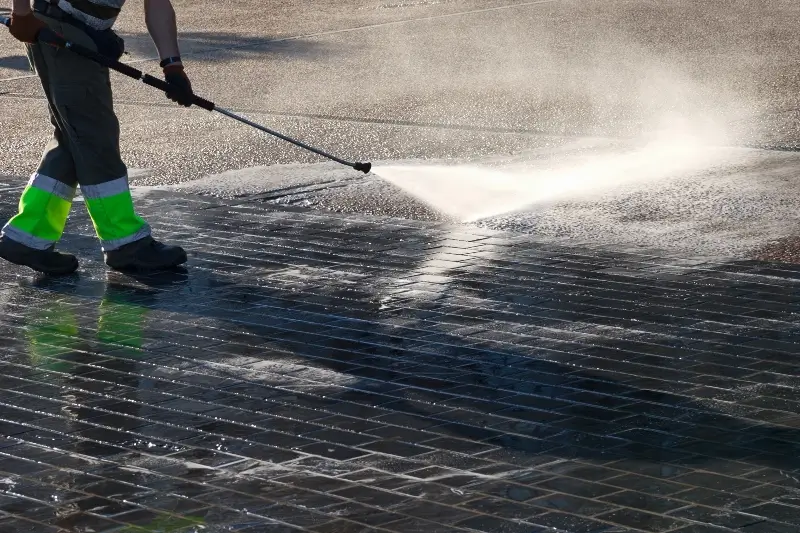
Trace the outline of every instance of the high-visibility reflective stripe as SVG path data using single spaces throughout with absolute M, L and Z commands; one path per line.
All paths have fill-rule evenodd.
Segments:
M 15 241 L 31 248 L 39 250 L 45 250 L 54 245 L 57 241 L 42 239 L 34 236 L 9 224 L 6 224 L 1 233 L 14 241 Z
M 125 0 L 105 0 L 101 2 L 94 0 L 62 0 L 58 3 L 58 7 L 66 13 L 96 29 L 104 30 L 112 27 L 117 18 L 121 8 Z
M 149 225 L 136 214 L 127 176 L 98 185 L 81 186 L 87 208 L 104 251 L 111 251 L 150 235 L 151 231 Z
M 103 251 L 106 252 L 114 250 L 131 243 L 135 242 L 151 235 L 151 229 L 149 225 L 145 223 L 136 233 L 126 237 L 112 240 L 105 240 L 101 239 L 101 246 Z
M 65 200 L 70 202 L 74 199 L 76 192 L 76 187 L 70 186 L 51 177 L 38 173 L 34 173 L 29 180 L 28 185 L 57 196 Z
M 128 180 L 127 176 L 121 178 L 97 185 L 81 185 L 81 189 L 83 196 L 87 199 L 97 199 L 115 196 L 130 191 Z

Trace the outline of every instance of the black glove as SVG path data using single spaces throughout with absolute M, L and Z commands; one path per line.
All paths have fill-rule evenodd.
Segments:
M 167 97 L 171 100 L 176 102 L 181 105 L 189 108 L 193 102 L 193 95 L 191 83 L 184 71 L 183 66 L 174 64 L 168 66 L 163 69 L 166 82 L 173 86 L 173 90 L 166 92 Z

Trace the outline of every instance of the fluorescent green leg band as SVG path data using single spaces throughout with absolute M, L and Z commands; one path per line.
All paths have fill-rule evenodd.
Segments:
M 9 223 L 14 227 L 41 239 L 54 242 L 59 240 L 64 230 L 71 207 L 71 203 L 57 196 L 28 185 L 21 197 L 19 204 L 19 213 Z
M 19 202 L 19 210 L 17 215 L 13 217 L 3 229 L 3 233 L 12 239 L 25 245 L 38 249 L 45 249 L 57 242 L 63 234 L 70 211 L 75 192 L 75 188 L 41 174 L 34 174 L 23 192 Z
M 141 239 L 150 235 L 150 227 L 143 219 L 136 214 L 131 194 L 126 177 L 102 184 L 81 187 L 91 219 L 104 251 L 110 251 Z
M 104 242 L 121 241 L 134 235 L 148 224 L 135 213 L 130 191 L 114 196 L 97 199 L 86 199 L 87 207 L 99 238 Z

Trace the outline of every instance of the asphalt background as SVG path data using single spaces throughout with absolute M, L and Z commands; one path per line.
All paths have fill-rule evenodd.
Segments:
M 722 152 L 712 168 L 688 168 L 654 184 L 650 179 L 598 196 L 572 200 L 480 222 L 488 227 L 525 231 L 538 236 L 626 244 L 639 242 L 696 255 L 750 257 L 776 239 L 792 237 L 800 227 L 795 214 L 800 195 L 795 184 L 798 145 L 797 6 L 796 2 L 696 1 L 655 2 L 610 0 L 373 2 L 367 1 L 240 2 L 176 1 L 183 52 L 196 92 L 224 107 L 349 159 L 382 163 L 452 160 L 520 166 L 532 161 L 556 163 L 580 156 L 585 161 L 623 153 L 666 127 L 681 139 L 697 137 L 710 146 L 759 147 L 771 150 Z M 178 108 L 152 89 L 114 73 L 113 82 L 123 133 L 123 152 L 135 186 L 177 185 L 204 178 L 183 190 L 230 196 L 264 194 L 270 200 L 335 211 L 433 219 L 442 215 L 376 176 L 362 177 L 330 165 L 304 166 L 321 159 L 217 114 Z M 37 78 L 28 73 L 20 44 L 7 36 L 0 38 L 1 173 L 23 179 L 33 170 L 50 131 Z M 151 74 L 159 74 L 155 50 L 146 32 L 141 4 L 129 3 L 117 26 L 132 53 L 124 59 Z M 639 160 L 624 171 L 650 177 L 653 165 Z

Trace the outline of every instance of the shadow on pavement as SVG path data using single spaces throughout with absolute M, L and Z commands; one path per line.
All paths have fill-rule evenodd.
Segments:
M 30 71 L 30 66 L 27 57 L 23 56 L 9 56 L 5 57 L 0 57 L 0 68 L 4 68 L 9 69 L 20 71 Z
M 333 55 L 347 54 L 346 48 L 339 44 L 335 47 L 329 47 L 323 42 L 299 38 L 295 38 L 283 40 L 279 39 L 274 40 L 265 36 L 251 37 L 228 33 L 206 32 L 179 32 L 179 44 L 183 55 L 191 57 L 191 62 L 215 62 L 254 58 L 268 60 L 270 56 L 291 57 L 314 59 Z M 151 37 L 146 33 L 119 33 L 125 41 L 126 49 L 133 57 L 155 57 L 156 53 Z

